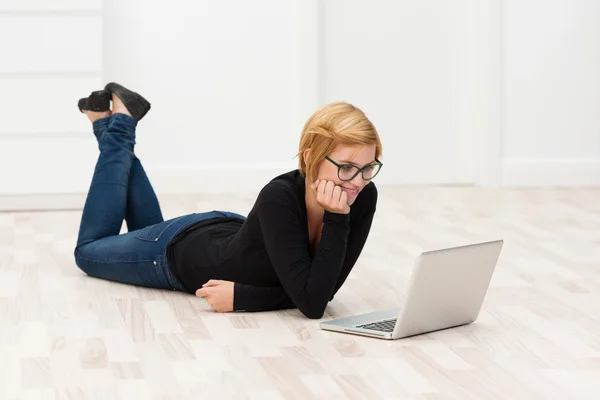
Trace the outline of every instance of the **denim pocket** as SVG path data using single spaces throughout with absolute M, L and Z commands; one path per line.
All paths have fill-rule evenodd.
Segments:
M 142 240 L 155 242 L 159 241 L 162 236 L 167 229 L 178 219 L 174 218 L 175 219 L 168 220 L 157 224 L 151 225 L 141 229 L 136 235 L 136 237 Z

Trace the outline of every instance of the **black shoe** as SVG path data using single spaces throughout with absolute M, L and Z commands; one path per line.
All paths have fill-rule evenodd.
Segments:
M 110 110 L 110 105 L 111 95 L 109 91 L 105 90 L 99 90 L 91 93 L 89 97 L 80 99 L 78 102 L 78 107 L 81 113 L 87 110 L 97 112 L 101 112 Z
M 111 82 L 105 86 L 105 90 L 106 90 L 116 95 L 123 103 L 133 118 L 137 121 L 141 120 L 150 109 L 152 105 L 147 100 L 137 93 L 129 90 L 117 83 Z

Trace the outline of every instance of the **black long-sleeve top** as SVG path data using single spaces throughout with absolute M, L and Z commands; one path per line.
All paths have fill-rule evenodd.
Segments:
M 275 178 L 263 187 L 253 207 L 245 220 L 222 217 L 198 222 L 187 228 L 175 237 L 167 247 L 167 258 L 170 269 L 188 291 L 193 293 L 211 278 L 234 282 L 234 310 L 257 311 L 297 308 L 308 318 L 321 318 L 328 303 L 343 284 L 356 262 L 368 237 L 376 207 L 378 193 L 374 183 L 370 182 L 359 194 L 352 206 L 349 214 L 324 212 L 321 237 L 313 257 L 310 250 L 307 213 L 305 199 L 305 175 L 294 169 Z

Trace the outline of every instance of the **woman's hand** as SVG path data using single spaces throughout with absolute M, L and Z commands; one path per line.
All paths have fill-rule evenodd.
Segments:
M 234 303 L 234 282 L 219 280 L 210 280 L 196 291 L 196 296 L 205 298 L 211 306 L 215 312 L 232 312 Z
M 348 196 L 346 192 L 342 190 L 340 186 L 336 185 L 333 181 L 321 180 L 317 180 L 311 185 L 313 190 L 315 190 L 316 198 L 317 202 L 326 210 L 333 213 L 339 213 L 348 214 L 350 211 L 350 207 L 348 204 Z

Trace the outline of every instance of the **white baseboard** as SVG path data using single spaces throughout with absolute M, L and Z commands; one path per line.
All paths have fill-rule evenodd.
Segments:
M 77 194 L 37 194 L 15 195 L 0 195 L 0 212 L 15 211 L 36 211 L 59 210 L 81 210 L 85 201 L 85 193 Z
M 600 159 L 556 159 L 522 160 L 509 160 L 503 162 L 502 187 L 600 187 Z

